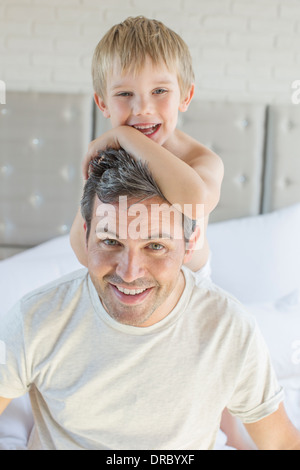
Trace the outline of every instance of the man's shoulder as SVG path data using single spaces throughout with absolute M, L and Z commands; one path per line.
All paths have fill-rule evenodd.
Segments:
M 39 287 L 24 295 L 20 301 L 21 305 L 26 306 L 41 300 L 43 297 L 47 298 L 63 291 L 77 289 L 78 287 L 87 277 L 88 272 L 86 268 L 83 268 L 64 275 Z
M 240 301 L 231 294 L 215 284 L 214 282 L 209 279 L 205 279 L 198 284 L 193 273 L 189 281 L 193 285 L 189 303 L 189 309 L 191 309 L 197 313 L 204 319 L 204 321 L 213 325 L 226 325 L 248 330 L 254 330 L 256 325 L 255 318 L 247 310 Z
M 81 269 L 65 275 L 28 293 L 16 302 L 9 312 L 2 317 L 0 324 L 2 331 L 13 331 L 20 332 L 30 338 L 30 342 L 38 335 L 42 341 L 48 342 L 49 330 L 53 331 L 53 328 L 60 328 L 63 321 L 67 321 L 68 317 L 72 316 L 78 304 L 81 300 L 81 295 L 84 290 L 82 285 L 87 284 L 87 269 Z

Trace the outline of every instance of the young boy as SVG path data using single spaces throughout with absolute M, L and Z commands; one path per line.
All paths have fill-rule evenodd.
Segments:
M 152 173 L 162 192 L 170 203 L 184 208 L 185 215 L 193 219 L 199 217 L 199 206 L 203 208 L 204 223 L 201 224 L 205 232 L 209 215 L 218 203 L 223 175 L 223 165 L 221 160 L 216 154 L 176 128 L 179 111 L 186 112 L 194 94 L 194 76 L 191 57 L 188 48 L 182 39 L 159 21 L 138 17 L 128 19 L 122 23 L 111 28 L 98 44 L 94 53 L 92 69 L 95 102 L 105 118 L 111 119 L 112 129 L 101 136 L 91 143 L 83 165 L 85 178 L 87 174 L 89 161 L 100 151 L 109 147 L 116 148 L 122 147 L 134 158 L 139 158 L 147 162 Z M 71 244 L 80 262 L 86 266 L 85 238 L 82 219 L 79 212 L 71 230 Z M 188 266 L 200 276 L 209 271 L 209 248 L 205 233 L 202 233 L 203 247 L 197 251 Z

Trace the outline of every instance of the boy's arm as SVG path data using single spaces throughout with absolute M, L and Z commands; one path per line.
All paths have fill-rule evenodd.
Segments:
M 121 126 L 107 132 L 90 144 L 88 152 L 83 164 L 84 175 L 86 176 L 89 161 L 96 156 L 97 152 L 110 147 L 115 148 L 123 148 L 134 158 L 139 158 L 148 163 L 150 169 L 158 185 L 168 201 L 172 204 L 179 204 L 182 208 L 186 205 L 185 215 L 193 219 L 198 218 L 197 205 L 204 204 L 204 215 L 208 215 L 212 211 L 219 201 L 221 184 L 223 177 L 223 165 L 221 159 L 214 153 L 200 144 L 193 148 L 192 154 L 183 161 L 166 148 L 157 144 L 137 130 L 129 126 Z M 178 150 L 174 147 L 174 153 Z M 185 153 L 189 153 L 188 147 Z
M 80 209 L 79 209 L 74 220 L 70 233 L 70 242 L 71 246 L 77 257 L 80 263 L 86 267 L 87 267 L 87 256 L 85 240 L 86 240 L 86 234 L 84 228 L 84 221 Z
M 251 437 L 260 450 L 300 450 L 300 433 L 289 420 L 283 405 L 282 402 L 277 411 L 269 416 L 254 423 L 248 424 L 244 424 Z
M 11 399 L 3 398 L 5 397 L 0 397 L 0 416 L 12 400 Z

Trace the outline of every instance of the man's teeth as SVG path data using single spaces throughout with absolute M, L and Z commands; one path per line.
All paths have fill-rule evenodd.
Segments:
M 127 295 L 136 295 L 141 293 L 145 291 L 147 289 L 136 289 L 138 290 L 130 289 L 126 289 L 116 286 L 115 286 L 119 291 Z

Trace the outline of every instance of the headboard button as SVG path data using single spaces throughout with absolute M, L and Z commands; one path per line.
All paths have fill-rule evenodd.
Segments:
M 246 175 L 242 174 L 240 175 L 238 175 L 235 179 L 235 180 L 238 184 L 243 185 L 247 183 L 248 179 Z
M 33 138 L 31 141 L 31 145 L 35 148 L 39 147 L 41 146 L 43 142 L 42 139 L 36 137 L 37 138 Z
M 42 205 L 44 201 L 43 202 L 43 197 L 38 193 L 34 193 L 29 197 L 29 201 L 32 206 L 36 208 L 38 208 Z
M 295 126 L 295 123 L 291 120 L 287 118 L 288 119 L 283 120 L 281 126 L 282 130 L 285 132 L 289 132 L 293 130 Z
M 73 165 L 65 165 L 67 166 L 62 167 L 60 171 L 60 174 L 63 179 L 68 182 L 73 181 L 76 173 L 75 169 Z
M 6 164 L 8 165 L 3 165 L 0 169 L 1 176 L 2 174 L 4 177 L 8 177 L 9 176 L 13 173 L 13 169 L 12 165 Z
M 237 124 L 239 125 L 237 126 L 244 130 L 248 128 L 250 125 L 250 120 L 248 118 L 244 118 L 244 119 L 239 120 Z
M 69 226 L 67 224 L 63 224 L 61 225 L 60 225 L 58 229 L 59 233 L 63 235 L 68 233 L 69 231 Z

